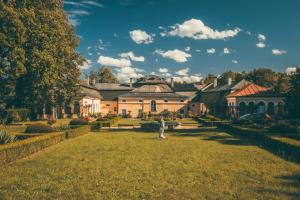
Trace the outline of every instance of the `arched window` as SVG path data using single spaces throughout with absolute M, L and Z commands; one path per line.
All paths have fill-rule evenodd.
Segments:
M 265 112 L 265 103 L 262 101 L 258 103 L 258 113 L 260 114 L 264 114 Z
M 274 103 L 273 102 L 269 102 L 268 105 L 267 111 L 269 115 L 274 115 L 275 114 Z
M 245 102 L 241 102 L 239 105 L 239 112 L 240 116 L 241 116 L 245 114 L 246 114 L 246 103 Z
M 156 101 L 152 100 L 151 103 L 151 112 L 156 112 L 157 111 L 156 106 Z
M 253 113 L 255 113 L 255 106 L 254 102 L 250 102 L 248 105 L 248 112 L 252 114 Z

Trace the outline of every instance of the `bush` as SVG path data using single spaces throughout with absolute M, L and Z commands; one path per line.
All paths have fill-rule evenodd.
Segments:
M 15 122 L 19 122 L 26 121 L 30 118 L 30 113 L 31 113 L 29 109 L 6 109 L 4 113 L 2 117 L 3 117 L 3 122 L 6 124 L 10 124 Z
M 50 126 L 42 124 L 32 124 L 34 125 L 30 125 L 26 128 L 25 133 L 50 133 L 55 132 L 54 128 L 53 128 Z
M 64 133 L 53 133 L 55 134 L 50 134 L 39 136 L 34 137 L 27 139 L 18 141 L 8 144 L 0 146 L 0 166 L 7 163 L 12 162 L 18 159 L 23 158 L 30 155 L 31 154 L 41 150 L 47 147 L 58 143 L 64 140 L 65 136 Z
M 67 139 L 74 138 L 79 136 L 84 135 L 88 133 L 89 133 L 89 127 L 85 126 L 85 127 L 76 128 L 76 129 L 67 130 L 65 133 L 65 138 Z
M 158 131 L 159 129 L 159 123 L 157 122 L 148 122 L 146 123 L 142 123 L 141 126 L 141 130 L 146 131 Z
M 4 131 L 0 131 L 0 145 L 5 144 L 6 144 L 16 141 L 16 137 L 12 135 L 11 135 Z
M 111 122 L 107 121 L 95 121 L 97 122 L 93 122 L 91 125 L 91 131 L 96 131 L 100 130 L 102 127 L 111 127 Z
M 279 123 L 281 124 L 276 124 L 272 126 L 269 128 L 269 132 L 280 133 L 297 133 L 297 127 L 289 124 L 283 123 Z
M 69 124 L 71 126 L 75 126 L 88 125 L 88 121 L 87 121 L 83 119 L 78 118 L 76 119 L 72 119 Z

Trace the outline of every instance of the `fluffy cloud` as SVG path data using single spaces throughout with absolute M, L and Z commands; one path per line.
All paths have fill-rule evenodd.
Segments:
M 266 36 L 262 34 L 258 34 L 258 40 L 262 42 L 265 41 L 266 41 Z
M 199 49 L 194 50 L 197 52 L 201 52 L 201 50 Z
M 146 59 L 142 56 L 137 56 L 131 51 L 129 52 L 119 54 L 120 57 L 132 60 L 133 61 L 140 62 L 144 62 L 145 60 Z
M 230 54 L 231 52 L 228 48 L 224 48 L 223 51 L 224 54 Z
M 276 49 L 272 49 L 272 54 L 275 55 L 282 55 L 287 53 L 287 51 L 283 50 Z
M 189 46 L 188 45 L 185 49 L 185 51 L 190 51 L 191 47 Z
M 232 60 L 232 63 L 237 64 L 238 64 L 238 61 L 236 60 Z
M 102 65 L 109 66 L 118 67 L 122 68 L 123 67 L 130 67 L 131 65 L 131 61 L 127 59 L 122 58 L 118 59 L 117 59 L 110 57 L 100 56 L 98 60 L 98 63 Z
M 153 36 L 155 35 L 151 34 L 151 35 L 146 33 L 145 31 L 139 30 L 134 30 L 129 32 L 131 38 L 135 43 L 140 44 L 144 43 L 145 44 L 149 44 L 153 42 Z
M 159 68 L 158 72 L 159 71 L 161 73 L 168 73 L 169 70 L 166 68 Z
M 132 78 L 136 79 L 145 76 L 142 73 L 144 70 L 138 68 L 130 67 L 124 67 L 120 68 L 116 68 L 115 70 L 116 72 L 115 74 L 120 83 L 128 83 L 130 79 L 131 78 Z
M 98 7 L 103 7 L 103 5 L 95 1 L 91 1 L 85 0 L 87 1 L 82 1 L 82 3 L 88 5 Z
M 190 19 L 181 24 L 176 24 L 173 26 L 171 26 L 171 30 L 167 32 L 163 32 L 163 35 L 173 36 L 177 36 L 183 38 L 188 37 L 186 38 L 191 38 L 196 40 L 213 39 L 225 39 L 229 38 L 234 37 L 242 30 L 238 28 L 236 28 L 232 30 L 225 30 L 221 31 L 215 30 L 205 25 L 201 20 L 195 19 Z
M 174 61 L 182 63 L 187 61 L 187 57 L 188 58 L 192 57 L 192 55 L 180 50 L 177 49 L 165 51 L 159 50 L 157 50 L 154 52 L 160 55 L 165 58 L 173 59 Z
M 180 76 L 182 77 L 174 76 L 173 78 L 175 82 L 183 83 L 183 82 L 187 83 L 191 83 L 200 82 L 203 78 L 200 76 L 193 75 L 191 76 Z M 171 80 L 171 78 L 168 78 L 167 81 L 170 82 Z
M 185 68 L 178 70 L 176 73 L 177 75 L 182 76 L 188 76 L 189 70 L 189 68 Z
M 78 67 L 83 70 L 84 70 L 88 69 L 92 67 L 92 61 L 87 59 L 84 63 L 83 61 L 83 64 Z
M 259 48 L 265 48 L 266 47 L 265 43 L 261 42 L 260 42 L 255 45 Z
M 217 51 L 213 48 L 209 48 L 211 49 L 207 49 L 207 53 L 209 54 L 213 54 Z
M 296 72 L 297 71 L 297 67 L 290 67 L 286 68 L 286 72 L 289 76 L 290 75 Z

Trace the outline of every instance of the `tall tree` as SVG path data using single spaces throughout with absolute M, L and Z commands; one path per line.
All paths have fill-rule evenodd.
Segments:
M 220 76 L 220 77 L 218 81 L 221 85 L 227 84 L 229 78 L 232 78 L 232 81 L 237 82 L 238 82 L 245 78 L 246 74 L 246 72 L 235 72 L 230 70 L 225 72 Z
M 277 78 L 278 78 L 275 72 L 272 71 L 272 69 L 264 68 L 258 68 L 251 71 L 247 74 L 246 79 L 247 79 L 258 85 L 266 87 L 275 87 L 277 83 Z
M 1 3 L 1 10 L 8 12 L 12 12 L 13 18 L 1 18 L 5 23 L 0 25 L 2 31 L 9 29 L 11 23 L 15 23 L 17 28 L 7 31 L 11 33 L 10 38 L 5 38 L 0 41 L 1 45 L 11 41 L 16 41 L 13 46 L 19 47 L 21 54 L 25 59 L 20 59 L 18 74 L 13 81 L 14 83 L 15 99 L 12 105 L 30 108 L 35 112 L 37 108 L 42 107 L 50 101 L 51 105 L 58 104 L 62 104 L 76 92 L 76 84 L 80 74 L 80 70 L 78 66 L 82 63 L 82 58 L 75 50 L 79 41 L 72 26 L 68 22 L 66 14 L 64 13 L 62 0 L 33 1 L 21 0 L 10 0 Z M 18 29 L 23 30 L 21 39 L 17 40 L 11 40 L 19 33 Z M 20 56 L 16 56 L 9 62 L 17 62 Z M 13 55 L 13 47 L 7 51 Z
M 98 83 L 118 83 L 117 79 L 113 73 L 112 72 L 110 68 L 106 66 L 103 66 L 95 71 L 91 71 L 90 74 L 90 81 L 91 81 L 95 80 L 97 84 Z
M 290 90 L 287 96 L 287 106 L 289 113 L 290 116 L 295 119 L 300 119 L 300 100 L 299 102 L 300 96 L 300 68 L 297 68 L 297 70 L 295 74 L 293 74 L 290 80 Z

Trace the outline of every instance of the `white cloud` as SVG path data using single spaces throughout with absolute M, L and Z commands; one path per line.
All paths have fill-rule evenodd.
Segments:
M 191 47 L 189 46 L 188 45 L 185 49 L 185 51 L 190 51 Z
M 145 60 L 146 59 L 142 56 L 137 56 L 131 51 L 129 52 L 119 54 L 120 57 L 132 60 L 133 61 L 140 62 L 144 62 Z
M 136 79 L 144 76 L 141 72 L 145 71 L 143 70 L 138 68 L 130 67 L 124 67 L 120 68 L 116 68 L 115 70 L 116 72 L 116 76 L 119 81 L 123 83 L 128 83 L 130 79 L 131 78 L 132 78 Z
M 153 36 L 155 35 L 151 34 L 151 35 L 146 33 L 145 31 L 139 30 L 134 30 L 129 32 L 131 38 L 135 43 L 140 44 L 144 43 L 145 44 L 149 44 L 153 42 Z
M 224 48 L 223 51 L 224 54 L 230 54 L 231 52 L 228 48 Z
M 188 76 L 189 70 L 189 68 L 185 68 L 181 69 L 176 72 L 175 73 L 180 76 Z
M 207 49 L 207 53 L 209 54 L 213 54 L 217 51 L 213 48 L 209 48 L 211 49 Z
M 88 59 L 87 60 L 83 62 L 83 64 L 78 67 L 83 70 L 84 70 L 88 69 L 92 67 L 92 61 Z
M 272 54 L 275 55 L 282 55 L 287 53 L 287 51 L 283 50 L 276 49 L 272 49 Z
M 130 67 L 131 65 L 131 61 L 127 59 L 122 58 L 118 59 L 117 59 L 110 57 L 100 56 L 98 60 L 98 63 L 102 65 L 106 66 L 121 67 L 119 68 L 126 67 Z
M 183 38 L 185 37 L 190 38 L 197 40 L 210 39 L 225 39 L 229 38 L 234 37 L 242 30 L 238 28 L 236 28 L 232 30 L 225 30 L 221 31 L 215 30 L 205 25 L 201 20 L 195 19 L 190 19 L 181 24 L 176 24 L 173 26 L 171 26 L 171 31 L 162 33 L 171 36 L 177 36 Z
M 166 68 L 159 68 L 158 72 L 159 71 L 161 73 L 168 73 L 169 70 Z
M 87 1 L 82 1 L 82 3 L 92 6 L 99 7 L 103 7 L 103 5 L 95 1 L 91 1 L 85 0 Z
M 199 49 L 194 50 L 197 52 L 201 52 L 201 50 Z
M 200 76 L 196 75 L 191 75 L 193 76 L 182 76 L 180 77 L 176 76 L 172 77 L 173 78 L 175 82 L 183 83 L 183 82 L 187 83 L 191 83 L 200 82 L 203 78 L 199 75 Z M 167 79 L 168 83 L 169 82 L 171 81 L 171 77 Z
M 237 64 L 238 64 L 238 61 L 236 60 L 232 60 L 232 63 Z
M 258 40 L 261 42 L 266 41 L 266 36 L 262 34 L 258 34 Z
M 260 42 L 255 45 L 259 48 L 265 48 L 266 47 L 265 43 L 261 42 Z
M 186 62 L 188 57 L 189 58 L 193 56 L 192 55 L 180 50 L 177 49 L 165 51 L 159 50 L 157 50 L 154 52 L 160 55 L 165 58 L 173 59 L 174 61 L 182 63 L 182 62 Z
M 91 13 L 85 10 L 75 9 L 77 10 L 70 10 L 66 12 L 71 15 L 81 16 L 90 15 Z
M 297 67 L 289 67 L 287 68 L 286 69 L 286 74 L 290 75 L 295 73 L 297 71 Z

